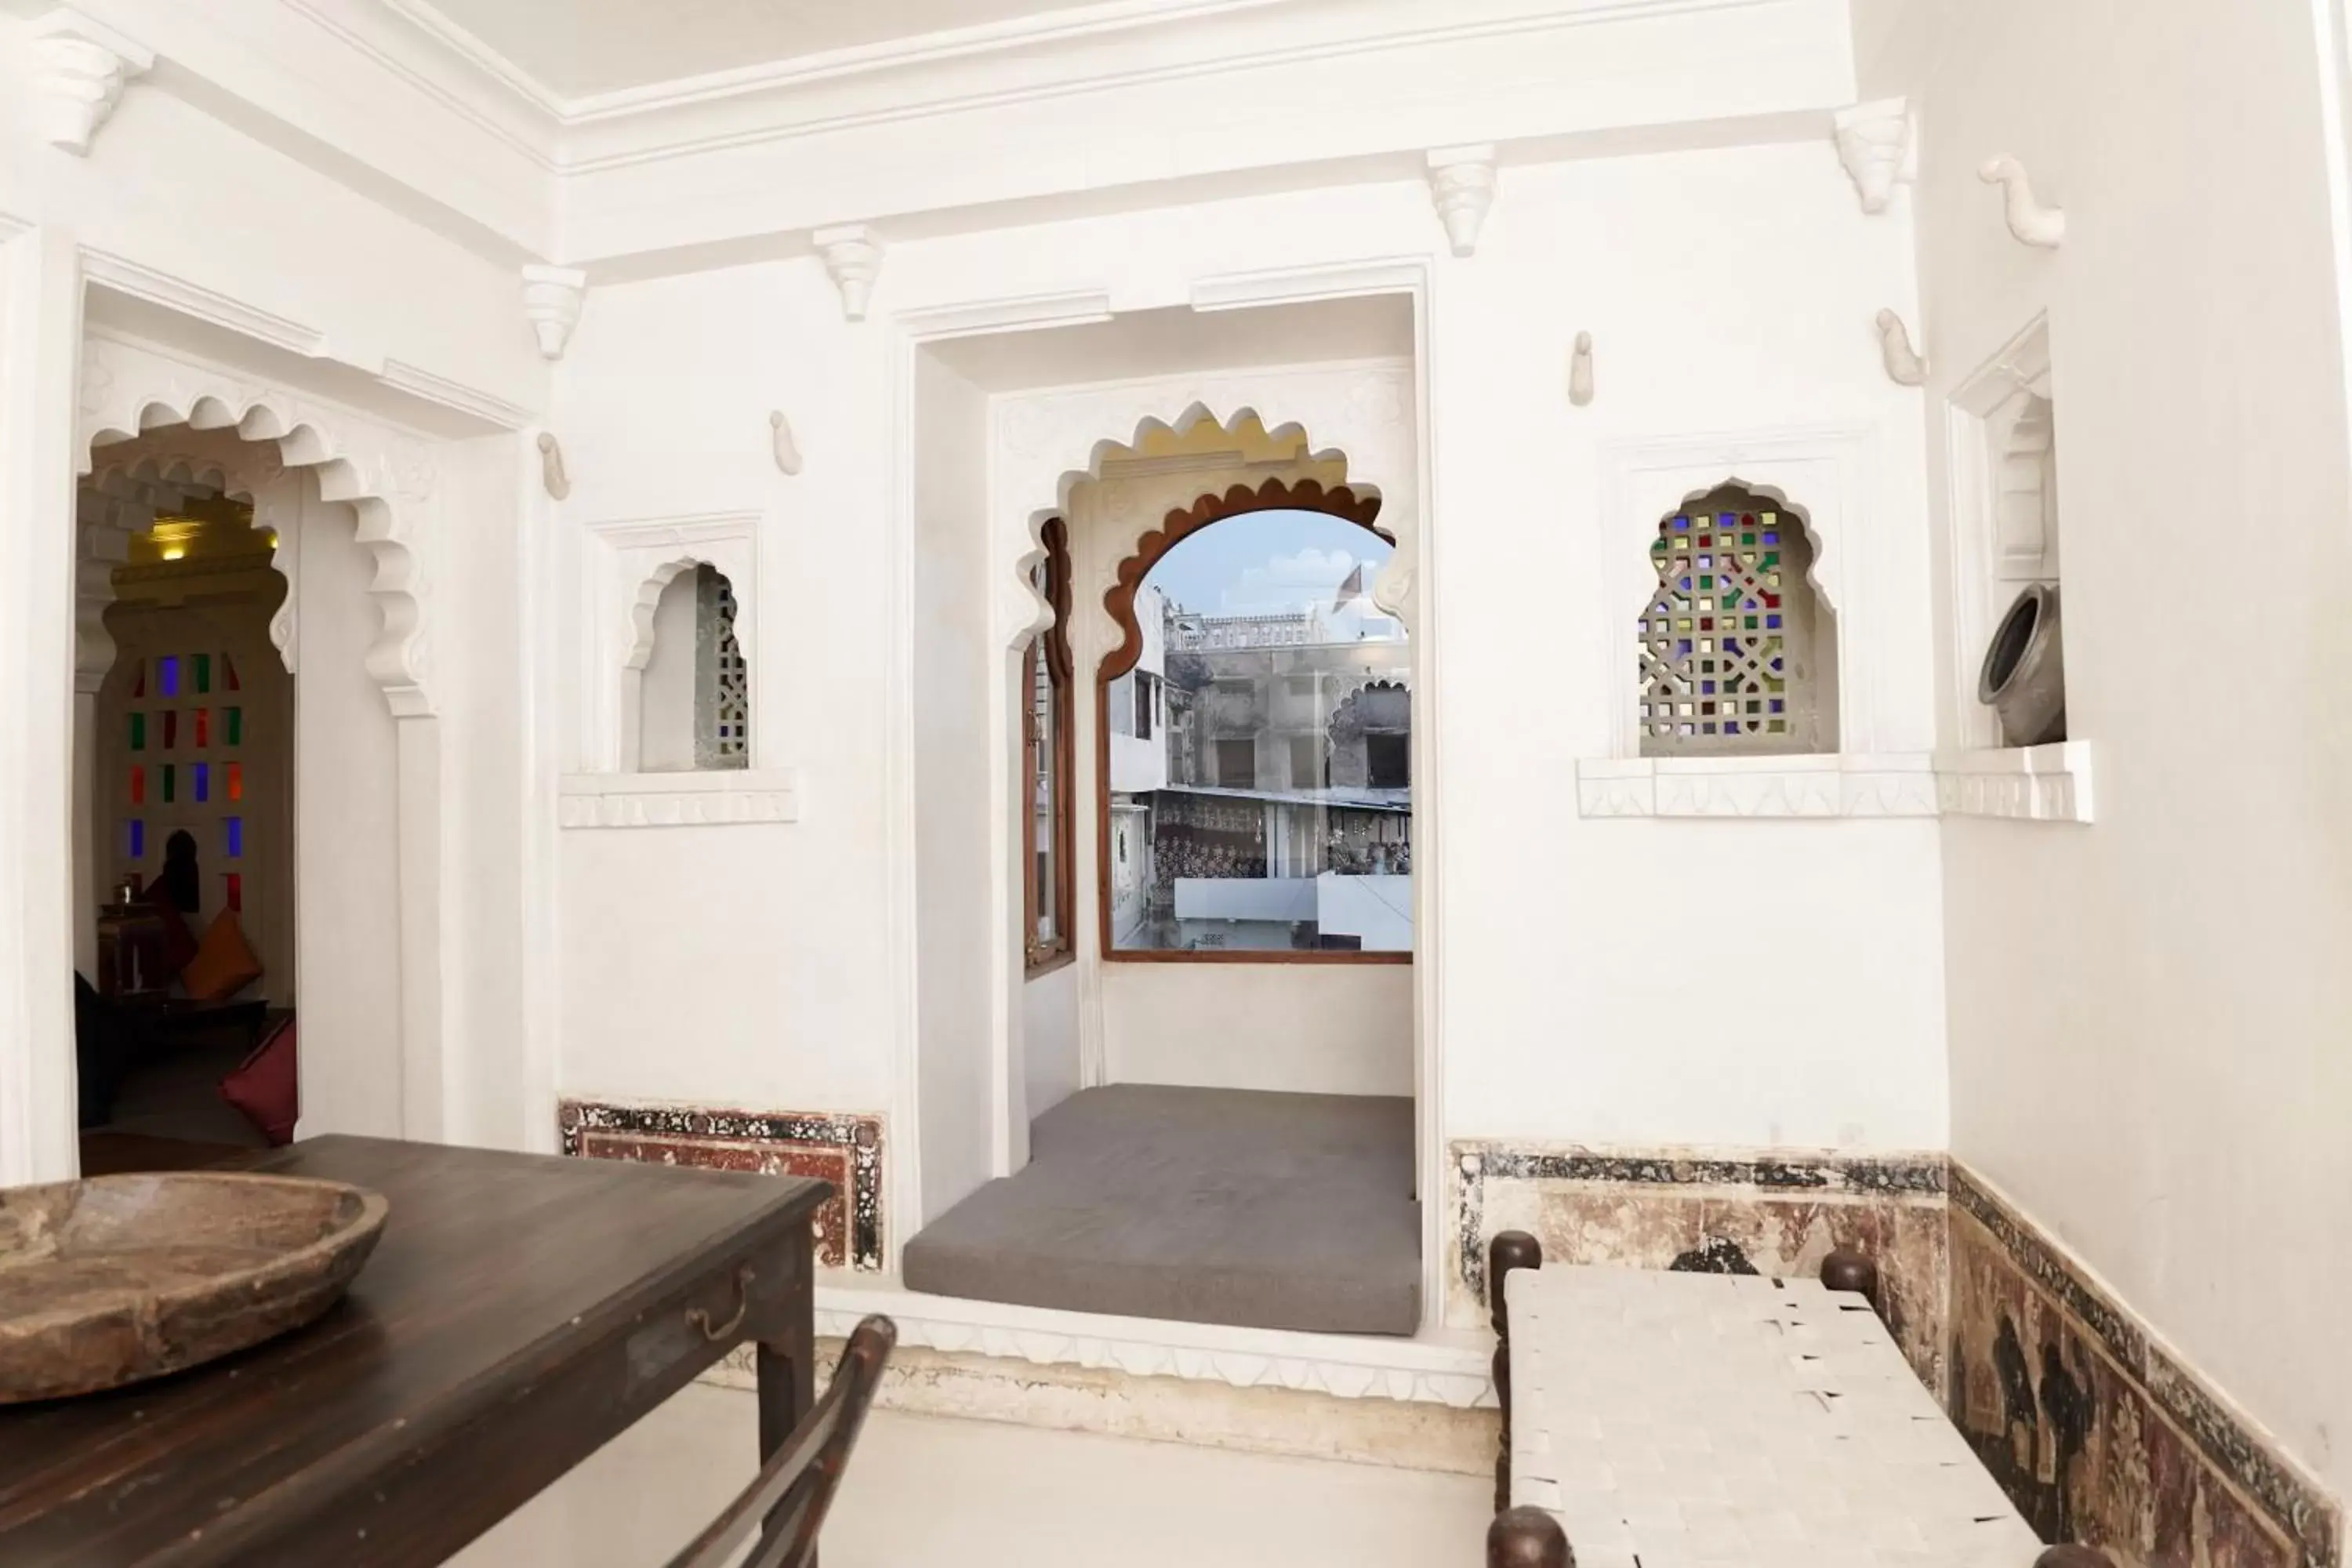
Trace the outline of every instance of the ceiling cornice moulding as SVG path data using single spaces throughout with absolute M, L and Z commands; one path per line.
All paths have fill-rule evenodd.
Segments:
M 979 26 L 942 31 L 606 92 L 570 97 L 556 92 L 424 0 L 367 0 L 472 69 L 477 89 L 492 88 L 543 122 L 562 173 L 589 173 L 776 140 L 1246 68 L 1341 59 L 1362 54 L 1710 12 L 1804 8 L 1805 0 L 1391 0 L 1343 7 L 1315 0 L 1114 0 Z M 283 0 L 310 15 L 319 0 Z

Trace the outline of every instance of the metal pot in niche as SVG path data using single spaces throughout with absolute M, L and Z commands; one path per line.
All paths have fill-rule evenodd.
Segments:
M 2036 584 L 2024 589 L 2001 618 L 1991 637 L 1979 674 L 1979 700 L 1995 710 L 2008 745 L 2034 746 L 2065 740 L 2066 725 L 2060 599 L 2057 588 Z

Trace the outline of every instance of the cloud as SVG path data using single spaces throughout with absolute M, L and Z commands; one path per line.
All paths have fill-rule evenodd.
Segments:
M 1291 554 L 1275 556 L 1261 565 L 1249 567 L 1223 589 L 1220 606 L 1215 613 L 1225 616 L 1293 614 L 1315 605 L 1328 605 L 1341 584 L 1360 560 L 1344 549 L 1323 551 L 1308 547 Z

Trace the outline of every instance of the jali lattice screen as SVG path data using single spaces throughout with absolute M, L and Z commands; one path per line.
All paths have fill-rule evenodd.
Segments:
M 1811 644 L 1815 619 L 1811 591 L 1805 578 L 1811 552 L 1801 521 L 1771 503 L 1739 490 L 1726 489 L 1664 519 L 1650 552 L 1657 585 L 1638 623 L 1641 747 L 1643 755 L 1801 752 L 1817 749 Z

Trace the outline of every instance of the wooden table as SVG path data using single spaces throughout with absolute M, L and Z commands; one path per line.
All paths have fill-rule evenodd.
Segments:
M 817 1181 L 329 1136 L 254 1158 L 252 1169 L 342 1180 L 385 1194 L 391 1209 L 383 1237 L 346 1300 L 310 1328 L 191 1373 L 86 1399 L 0 1408 L 0 1563 L 8 1567 L 362 1568 L 441 1563 L 740 1343 L 756 1342 L 761 1455 L 778 1447 L 813 1399 L 812 1217 L 830 1189 Z

